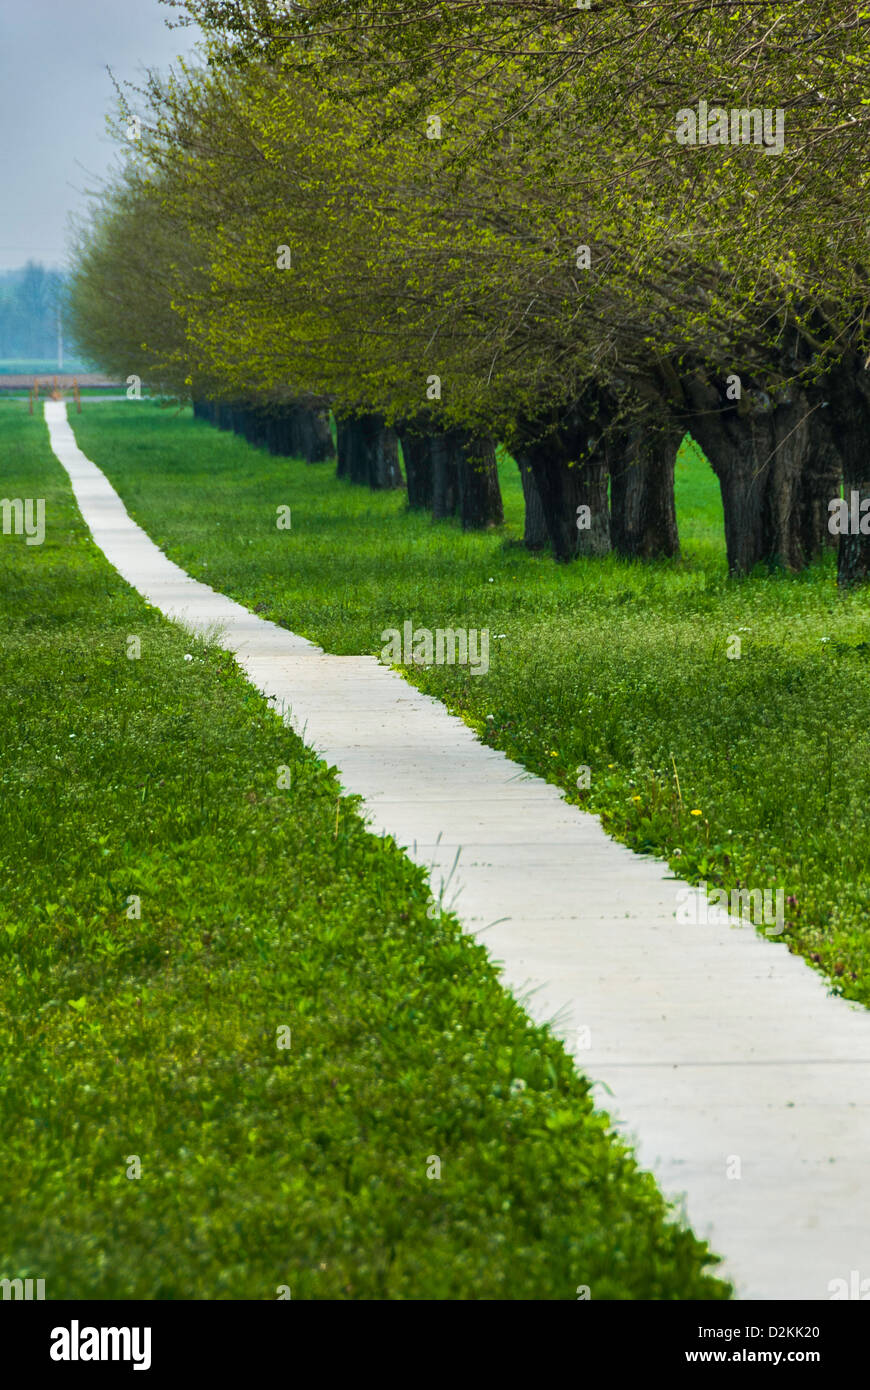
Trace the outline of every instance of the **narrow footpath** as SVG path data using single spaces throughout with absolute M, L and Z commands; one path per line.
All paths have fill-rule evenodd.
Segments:
M 825 981 L 783 945 L 737 925 L 685 925 L 675 920 L 679 884 L 665 865 L 607 838 L 597 818 L 565 802 L 559 791 L 480 742 L 462 721 L 371 657 L 333 656 L 196 581 L 168 559 L 131 518 L 104 474 L 79 451 L 62 402 L 46 402 L 45 415 L 54 452 L 69 476 L 78 505 L 96 543 L 123 578 L 167 617 L 218 641 L 310 746 L 340 769 L 345 790 L 362 795 L 372 831 L 391 834 L 429 873 L 434 897 L 452 910 L 503 967 L 503 980 L 536 1021 L 549 1021 L 596 1087 L 594 1093 L 669 1197 L 678 1200 L 694 1230 L 725 1258 L 724 1272 L 744 1299 L 829 1299 L 832 1281 L 870 1280 L 870 1186 L 863 1171 L 870 1157 L 870 1012 L 828 994 Z

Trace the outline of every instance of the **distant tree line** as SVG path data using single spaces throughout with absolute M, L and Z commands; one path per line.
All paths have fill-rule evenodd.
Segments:
M 0 359 L 51 359 L 56 357 L 58 340 L 58 311 L 62 311 L 66 277 L 60 271 L 48 269 L 30 260 L 23 268 L 0 272 Z

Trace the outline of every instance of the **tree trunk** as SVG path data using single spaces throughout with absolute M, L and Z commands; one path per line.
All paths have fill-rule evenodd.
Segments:
M 800 390 L 778 405 L 759 391 L 744 394 L 743 400 L 724 405 L 714 385 L 695 377 L 687 389 L 695 412 L 690 427 L 719 479 L 723 505 L 728 565 L 731 573 L 748 573 L 760 562 L 799 570 L 806 561 L 801 535 L 801 495 L 810 439 L 810 405 Z
M 433 498 L 432 507 L 434 520 L 445 519 L 455 514 L 458 505 L 459 487 L 459 440 L 455 431 L 434 433 L 431 439 L 431 449 L 433 476 Z
M 254 447 L 260 447 L 265 441 L 266 430 L 265 420 L 259 408 L 251 407 L 247 412 L 247 420 L 245 432 L 246 440 Z
M 351 482 L 358 485 L 367 486 L 369 482 L 369 464 L 365 430 L 363 421 L 358 417 L 354 417 L 346 422 L 348 434 L 348 476 Z
M 788 399 L 776 406 L 772 413 L 771 424 L 773 456 L 770 461 L 770 472 L 766 494 L 766 525 L 771 562 L 793 570 L 800 570 L 806 566 L 808 559 L 802 539 L 802 496 L 810 455 L 812 409 L 806 395 L 794 387 Z
M 612 546 L 610 516 L 608 506 L 608 461 L 604 452 L 595 451 L 577 464 L 576 495 L 579 501 L 575 508 L 575 526 L 577 533 L 576 556 L 599 556 L 608 553 Z M 588 508 L 588 519 L 590 524 L 586 526 L 587 514 L 580 508 Z
M 484 529 L 503 524 L 504 519 L 494 442 L 491 438 L 479 436 L 463 431 L 461 437 L 458 473 L 459 495 L 459 508 L 463 530 Z
M 394 429 L 385 426 L 380 417 L 367 417 L 372 423 L 368 424 L 366 443 L 370 487 L 375 490 L 395 489 L 404 486 L 398 454 L 398 437 Z
M 870 497 L 870 373 L 864 368 L 861 355 L 850 353 L 830 375 L 830 426 L 834 443 L 842 461 L 843 489 L 848 510 L 851 515 L 852 494 L 857 493 L 859 519 L 861 504 Z M 838 560 L 838 586 L 845 588 L 867 583 L 870 578 L 870 536 L 850 528 L 848 533 L 839 535 Z M 836 498 L 840 492 L 833 491 L 829 500 Z
M 335 456 L 335 446 L 330 425 L 330 413 L 328 407 L 317 407 L 310 410 L 310 433 L 311 441 L 309 453 L 306 460 L 310 463 L 330 462 Z
M 722 499 L 728 568 L 733 573 L 749 573 L 765 556 L 762 485 L 756 474 L 756 454 L 753 421 L 749 414 L 739 414 L 735 405 L 724 411 L 718 390 L 699 376 L 688 384 L 687 392 L 693 411 L 689 426 L 692 434 L 704 451 L 719 482 Z
M 546 546 L 548 537 L 543 508 L 530 463 L 526 454 L 517 457 L 523 490 L 525 509 L 524 532 L 524 545 L 531 550 L 540 550 Z
M 836 547 L 838 538 L 830 532 L 828 524 L 830 517 L 828 502 L 840 495 L 842 476 L 842 461 L 833 439 L 830 405 L 825 401 L 818 405 L 810 417 L 810 445 L 808 459 L 802 476 L 799 502 L 800 514 L 799 520 L 801 545 L 807 563 L 818 557 L 825 549 Z
M 352 448 L 352 420 L 336 417 L 337 433 L 337 461 L 336 474 L 337 478 L 350 477 L 350 467 Z
M 408 507 L 414 509 L 428 509 L 432 507 L 433 499 L 433 477 L 432 440 L 428 434 L 418 432 L 411 426 L 399 427 L 399 436 L 401 441 L 404 459 L 408 493 Z
M 613 547 L 621 556 L 639 559 L 670 558 L 680 554 L 674 494 L 674 477 L 676 441 L 670 433 L 652 426 L 648 430 L 636 426 L 618 451 L 622 456 L 611 463 L 611 534 Z
M 377 490 L 393 489 L 404 486 L 398 455 L 398 437 L 395 430 L 386 426 L 381 416 L 373 413 L 366 413 L 356 416 L 348 417 L 338 422 L 339 440 L 337 475 L 348 477 L 350 481 Z
M 285 455 L 284 442 L 284 420 L 283 413 L 271 413 L 266 419 L 266 446 L 272 455 L 281 456 Z
M 604 554 L 610 550 L 610 522 L 607 500 L 607 464 L 605 455 L 595 438 L 589 438 L 589 423 L 577 412 L 573 412 L 556 425 L 528 425 L 519 451 L 530 467 L 538 493 L 548 536 L 555 558 L 566 562 L 580 555 L 593 556 Z
M 328 411 L 324 408 L 293 404 L 288 409 L 287 413 L 290 441 L 289 453 L 294 457 L 300 458 L 309 463 L 323 462 L 333 458 L 335 453 L 329 423 Z
M 257 425 L 254 409 L 247 405 L 237 407 L 235 414 L 236 421 L 235 426 L 236 431 L 244 438 L 246 442 L 252 445 L 256 443 Z

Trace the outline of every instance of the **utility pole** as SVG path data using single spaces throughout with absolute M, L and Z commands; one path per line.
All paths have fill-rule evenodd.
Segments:
M 60 307 L 57 308 L 57 342 L 58 364 L 58 371 L 62 371 L 63 367 L 63 338 L 61 312 Z

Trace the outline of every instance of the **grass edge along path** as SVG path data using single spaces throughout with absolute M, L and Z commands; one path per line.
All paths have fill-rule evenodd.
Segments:
M 681 1223 L 594 1106 L 586 1084 L 549 1030 L 535 1027 L 501 986 L 485 951 L 447 913 L 433 916 L 422 873 L 391 843 L 369 835 L 333 774 L 280 722 L 225 654 L 164 621 L 122 582 L 93 545 L 48 446 L 45 426 L 0 403 L 3 492 L 47 499 L 45 544 L 2 536 L 3 795 L 0 804 L 0 1027 L 4 1062 L 0 1092 L 0 1276 L 45 1278 L 47 1298 L 278 1298 L 517 1298 L 574 1299 L 587 1285 L 593 1299 L 726 1298 L 729 1287 L 710 1275 L 710 1253 Z M 290 786 L 276 785 L 281 767 L 290 768 Z
M 630 564 L 613 556 L 561 566 L 522 549 L 522 497 L 516 467 L 502 469 L 507 525 L 500 533 L 472 534 L 406 511 L 400 494 L 376 494 L 334 479 L 334 465 L 311 466 L 267 454 L 182 414 L 151 406 L 102 404 L 72 422 L 83 447 L 110 479 L 143 529 L 188 573 L 334 653 L 378 652 L 381 631 L 410 619 L 419 627 L 488 627 L 492 635 L 489 673 L 474 677 L 461 667 L 402 668 L 407 679 L 438 698 L 493 746 L 560 787 L 568 799 L 599 815 L 607 833 L 638 851 L 657 854 L 683 882 L 782 893 L 786 931 L 776 939 L 825 974 L 833 993 L 870 1004 L 870 944 L 866 908 L 870 887 L 870 826 L 864 769 L 870 765 L 870 673 L 866 593 L 837 594 L 829 558 L 802 575 L 764 574 L 733 583 L 726 577 L 718 486 L 711 470 L 689 449 L 678 464 L 678 507 L 685 558 L 680 563 Z M 292 530 L 275 529 L 275 504 L 292 506 Z M 591 768 L 590 789 L 577 789 L 579 767 Z

